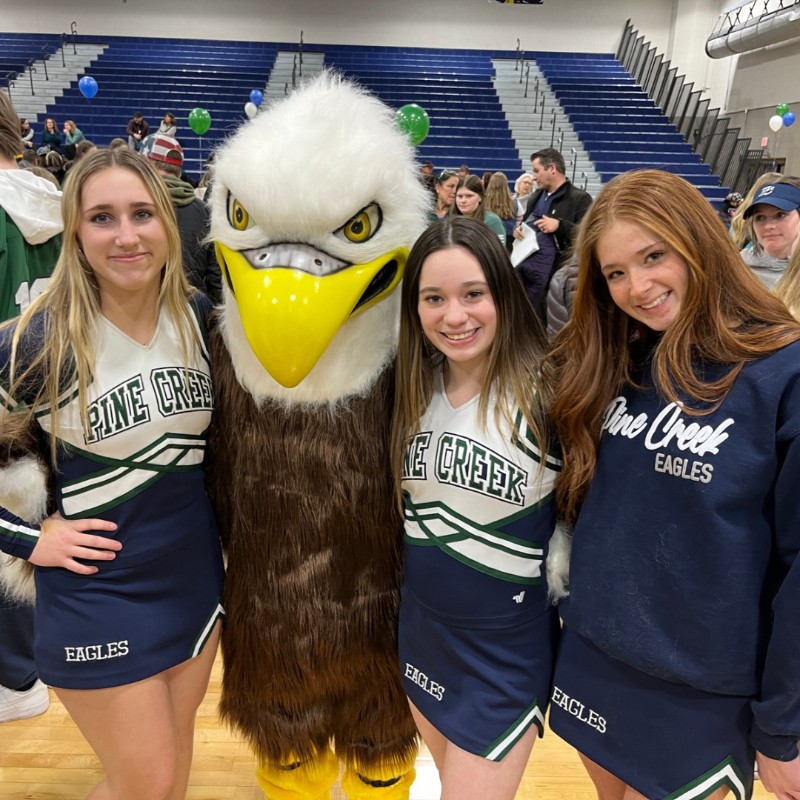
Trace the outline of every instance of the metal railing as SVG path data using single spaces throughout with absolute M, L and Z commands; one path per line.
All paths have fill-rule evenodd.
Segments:
M 616 55 L 619 61 L 668 118 L 721 183 L 743 194 L 751 184 L 744 169 L 751 140 L 740 137 L 741 128 L 730 127 L 729 119 L 721 114 L 720 108 L 711 109 L 709 99 L 703 97 L 705 89 L 698 89 L 675 67 L 633 28 L 631 21 L 627 20 Z
M 66 67 L 65 52 L 68 43 L 72 45 L 73 54 L 77 55 L 78 30 L 76 21 L 72 21 L 70 25 L 70 33 L 62 32 L 59 37 L 60 45 L 57 50 L 61 53 L 62 67 Z M 43 65 L 45 81 L 49 83 L 50 78 L 47 65 L 47 59 L 55 53 L 52 45 L 46 45 L 41 48 L 42 54 L 40 59 Z M 30 58 L 27 62 L 25 69 L 30 79 L 30 90 L 32 95 L 36 95 L 34 85 L 33 74 L 38 72 L 35 58 Z M 9 72 L 0 81 L 0 85 L 4 85 L 8 88 L 9 96 L 12 87 L 16 85 L 16 80 L 23 74 L 20 72 Z

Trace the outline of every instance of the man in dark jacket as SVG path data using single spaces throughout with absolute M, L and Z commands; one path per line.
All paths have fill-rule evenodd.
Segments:
M 517 267 L 525 283 L 527 294 L 538 311 L 552 274 L 562 265 L 568 256 L 579 223 L 591 205 L 592 199 L 589 194 L 573 185 L 566 177 L 565 162 L 560 152 L 551 147 L 531 154 L 532 172 L 538 189 L 531 194 L 524 215 L 524 222 L 535 229 L 540 239 L 540 253 L 535 253 Z M 514 238 L 523 238 L 523 232 L 515 229 Z
M 146 121 L 141 113 L 137 111 L 128 123 L 127 128 L 128 141 L 130 149 L 140 151 L 143 140 L 148 136 L 150 129 L 149 123 Z
M 183 149 L 177 140 L 164 134 L 154 134 L 143 140 L 140 153 L 149 159 L 160 173 L 169 191 L 176 214 L 181 239 L 184 269 L 191 284 L 209 297 L 214 304 L 221 302 L 221 275 L 213 244 L 204 242 L 209 227 L 209 211 L 206 205 L 194 195 L 193 187 L 181 178 L 183 159 Z

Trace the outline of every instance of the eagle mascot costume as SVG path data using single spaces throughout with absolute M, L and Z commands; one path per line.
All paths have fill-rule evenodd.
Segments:
M 249 739 L 259 758 L 257 778 L 268 799 L 326 798 L 343 762 L 342 787 L 351 800 L 407 798 L 414 775 L 416 732 L 401 685 L 396 650 L 396 625 L 401 569 L 402 526 L 391 478 L 389 441 L 400 283 L 410 244 L 425 227 L 430 198 L 418 177 L 411 146 L 388 107 L 349 81 L 325 73 L 241 127 L 215 154 L 211 230 L 226 285 L 211 343 L 216 411 L 211 431 L 209 487 L 227 551 L 226 628 L 223 637 L 224 675 L 220 714 Z

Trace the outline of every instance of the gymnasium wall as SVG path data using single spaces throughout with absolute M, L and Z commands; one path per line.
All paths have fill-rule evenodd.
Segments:
M 62 0 L 37 0 L 34 13 L 26 3 L 4 3 L 1 25 L 7 31 L 50 32 L 68 31 L 73 19 L 81 33 L 277 41 L 296 41 L 302 28 L 306 42 L 456 48 L 515 49 L 518 37 L 523 49 L 614 52 L 627 17 L 635 15 L 635 23 L 663 46 L 668 45 L 674 0 L 546 0 L 542 6 L 505 5 L 485 0 L 262 0 L 77 0 L 66 5 Z
M 792 110 L 800 119 L 800 81 L 796 78 L 800 73 L 800 45 L 795 41 L 790 43 L 763 49 L 733 57 L 736 64 L 732 79 L 727 108 L 734 124 L 743 128 L 743 134 L 752 139 L 753 147 L 758 148 L 763 137 L 768 137 L 768 143 L 764 150 L 765 157 L 786 156 L 786 174 L 800 175 L 800 122 L 775 133 L 769 129 L 768 122 L 778 104 L 785 102 L 789 104 Z

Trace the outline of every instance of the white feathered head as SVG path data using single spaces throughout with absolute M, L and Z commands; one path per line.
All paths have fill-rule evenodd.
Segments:
M 217 151 L 211 202 L 211 236 L 215 241 L 226 287 L 222 316 L 223 334 L 241 383 L 259 400 L 270 397 L 309 402 L 337 400 L 346 395 L 366 391 L 394 353 L 399 301 L 398 286 L 410 246 L 425 226 L 430 197 L 420 182 L 411 144 L 395 124 L 393 111 L 357 85 L 330 73 L 324 73 L 245 125 Z

